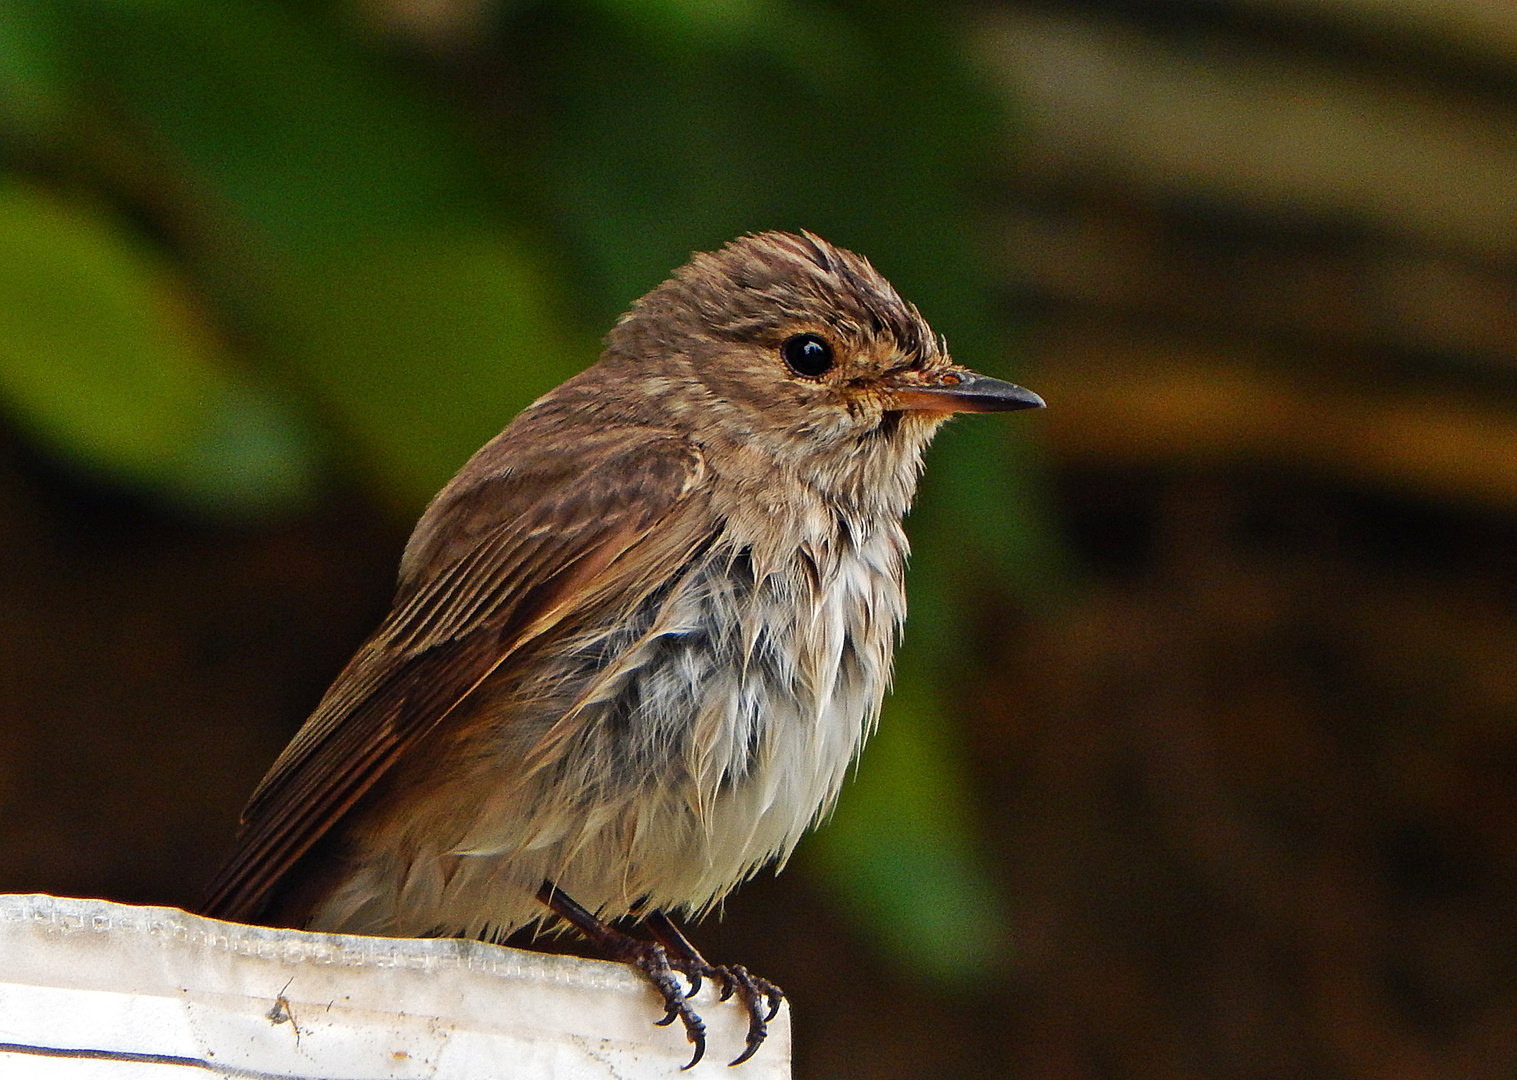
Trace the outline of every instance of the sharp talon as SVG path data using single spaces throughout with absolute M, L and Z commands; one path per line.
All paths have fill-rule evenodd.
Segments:
M 669 1023 L 676 1012 L 683 1021 L 688 1037 L 696 1046 L 695 1054 L 684 1069 L 690 1069 L 704 1057 L 706 1027 L 688 1003 L 709 979 L 717 990 L 717 1000 L 722 1003 L 736 997 L 748 1014 L 748 1028 L 744 1049 L 728 1066 L 738 1066 L 750 1060 L 767 1039 L 769 1022 L 777 1016 L 785 1000 L 779 987 L 752 974 L 743 966 L 712 965 L 697 952 L 665 913 L 655 910 L 644 916 L 644 921 L 660 944 L 649 949 L 640 965 L 662 993 L 670 1013 L 661 1023 Z M 681 995 L 676 980 L 663 981 L 676 971 L 685 977 L 689 988 Z
M 686 1065 L 682 1067 L 681 1071 L 686 1071 L 692 1068 L 703 1058 L 706 1047 L 704 1032 L 698 1035 L 691 1033 L 691 1040 L 695 1047 L 694 1053 L 691 1059 Z
M 682 1071 L 692 1068 L 703 1059 L 706 1048 L 705 1023 L 686 1001 L 701 988 L 703 972 L 717 978 L 719 974 L 698 955 L 661 913 L 654 912 L 650 918 L 657 937 L 659 926 L 670 929 L 674 960 L 664 945 L 640 941 L 618 931 L 575 902 L 552 883 L 545 882 L 538 893 L 538 899 L 556 915 L 569 923 L 615 958 L 641 972 L 663 999 L 666 1011 L 663 1017 L 655 1022 L 655 1026 L 669 1026 L 677 1019 L 681 1021 L 688 1041 L 694 1045 L 694 1054 Z M 690 983 L 688 994 L 680 984 L 677 973 L 685 974 Z M 729 984 L 722 998 L 730 996 L 732 989 Z M 724 982 L 731 982 L 724 970 L 721 975 Z M 753 1011 L 750 992 L 745 998 Z M 753 1028 L 750 1024 L 749 1041 L 753 1040 Z
M 767 1031 L 761 1031 L 756 1039 L 750 1036 L 743 1052 L 735 1059 L 729 1063 L 729 1067 L 740 1065 L 752 1057 L 762 1044 L 767 1034 Z

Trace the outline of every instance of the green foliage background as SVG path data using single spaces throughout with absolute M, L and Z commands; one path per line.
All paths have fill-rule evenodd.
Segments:
M 377 30 L 366 5 L 270 0 L 6 0 L 0 7 L 0 404 L 10 421 L 55 456 L 197 515 L 236 523 L 300 511 L 341 476 L 356 477 L 398 514 L 413 515 L 470 453 L 535 396 L 594 360 L 597 338 L 626 305 L 695 251 L 762 228 L 808 228 L 868 255 L 948 338 L 958 359 L 993 374 L 1013 376 L 974 243 L 973 187 L 1006 123 L 957 55 L 951 10 L 929 4 L 755 0 L 576 0 L 501 3 L 473 40 L 439 52 Z M 975 663 L 965 615 L 987 590 L 1037 591 L 1056 564 L 1029 508 L 1029 467 L 1014 424 L 985 419 L 955 425 L 937 447 L 914 522 L 913 612 L 895 697 L 834 819 L 803 849 L 802 860 L 902 961 L 943 976 L 990 970 L 1004 935 L 996 887 L 980 860 L 954 707 Z

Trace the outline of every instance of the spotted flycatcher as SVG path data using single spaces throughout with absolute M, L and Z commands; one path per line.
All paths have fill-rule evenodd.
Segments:
M 468 935 L 495 939 L 553 913 L 649 977 L 701 1056 L 705 1030 L 674 973 L 713 980 L 747 1007 L 751 1027 L 741 1062 L 758 1048 L 782 995 L 742 968 L 709 965 L 683 938 L 668 913 L 701 914 L 763 865 L 783 859 L 831 803 L 879 712 L 904 611 L 904 526 L 928 442 L 949 414 L 1038 408 L 1037 394 L 956 366 L 918 312 L 863 258 L 808 234 L 762 233 L 695 257 L 618 321 L 598 362 L 532 404 L 467 463 L 426 509 L 405 550 L 392 612 L 348 664 L 250 799 L 234 853 L 215 880 L 204 910 L 213 915 L 321 930 L 401 936 Z M 657 941 L 641 942 L 606 924 L 635 915 Z

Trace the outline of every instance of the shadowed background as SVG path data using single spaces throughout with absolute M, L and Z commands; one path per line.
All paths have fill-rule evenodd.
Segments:
M 689 255 L 749 230 L 807 227 L 869 256 L 973 367 L 1027 384 L 1050 401 L 1046 414 L 956 422 L 934 447 L 913 533 L 912 610 L 896 696 L 837 813 L 780 878 L 761 874 L 695 933 L 714 960 L 740 960 L 785 986 L 796 1005 L 797 1077 L 1502 1077 L 1517 1061 L 1517 121 L 1517 13 L 1496 0 L 1232 0 L 931 4 L 724 0 L 13 0 L 0 7 L 0 888 L 190 905 L 230 841 L 240 803 L 384 609 L 409 523 L 446 476 L 532 397 L 589 363 L 614 317 Z

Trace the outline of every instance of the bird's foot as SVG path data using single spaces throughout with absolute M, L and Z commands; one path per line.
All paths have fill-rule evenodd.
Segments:
M 724 1001 L 736 996 L 748 1012 L 749 1025 L 744 1051 L 730 1065 L 738 1065 L 749 1059 L 766 1039 L 769 1023 L 778 1013 L 784 999 L 783 991 L 776 985 L 751 973 L 741 965 L 712 965 L 694 948 L 668 916 L 661 912 L 654 912 L 644 918 L 644 923 L 664 947 L 670 967 L 684 975 L 691 985 L 687 996 L 696 995 L 706 979 L 720 987 L 719 1000 Z
M 703 977 L 721 987 L 718 1000 L 725 1001 L 736 996 L 749 1013 L 749 1027 L 744 1051 L 730 1065 L 741 1064 L 752 1056 L 767 1037 L 769 1023 L 778 1013 L 784 998 L 782 989 L 767 980 L 752 974 L 743 966 L 712 965 L 703 961 L 693 964 L 686 963 L 679 958 L 671 958 L 671 966 L 690 980 L 692 994 L 698 991 Z
M 682 1070 L 692 1069 L 703 1057 L 706 1047 L 706 1030 L 704 1022 L 687 1000 L 699 983 L 671 959 L 664 945 L 633 938 L 606 924 L 554 886 L 546 883 L 538 893 L 538 899 L 601 948 L 609 958 L 625 963 L 643 973 L 664 999 L 666 1013 L 656 1024 L 664 1027 L 679 1019 L 694 1050 L 692 1057 Z M 675 972 L 684 973 L 694 988 L 688 994 Z M 738 1061 L 745 1060 L 756 1047 L 750 1047 Z
M 627 937 L 627 953 L 617 958 L 642 971 L 664 998 L 666 1010 L 664 1017 L 654 1023 L 658 1026 L 667 1026 L 677 1019 L 681 1021 L 688 1040 L 694 1047 L 692 1058 L 682 1069 L 689 1070 L 703 1058 L 706 1047 L 706 1031 L 704 1022 L 689 1004 L 688 995 L 674 974 L 678 969 L 671 963 L 663 946 Z

